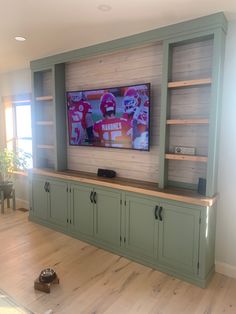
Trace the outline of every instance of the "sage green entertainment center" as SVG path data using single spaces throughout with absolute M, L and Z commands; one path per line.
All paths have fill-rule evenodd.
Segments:
M 33 89 L 33 103 L 32 110 L 34 167 L 30 175 L 30 220 L 65 233 L 82 240 L 198 285 L 204 288 L 214 272 L 216 208 L 217 200 L 217 170 L 219 130 L 225 37 L 227 29 L 227 22 L 222 12 L 212 15 L 135 35 L 37 60 L 31 62 Z M 81 153 L 81 164 L 91 154 L 99 167 L 102 151 L 94 147 L 85 149 L 78 147 L 71 149 L 68 145 L 65 91 L 76 86 L 75 71 L 81 64 L 86 67 L 86 60 L 100 64 L 109 56 L 109 63 L 115 59 L 117 72 L 130 52 L 136 56 L 142 49 L 142 59 L 136 61 L 137 67 L 150 61 L 150 50 L 154 57 L 152 62 L 155 69 L 155 54 L 158 50 L 160 62 L 160 87 L 157 78 L 151 86 L 153 95 L 152 108 L 160 107 L 151 126 L 152 139 L 150 152 L 132 153 L 132 159 L 126 152 L 110 149 L 115 163 L 122 165 L 122 157 L 135 163 L 133 173 L 140 171 L 138 166 L 140 162 L 148 171 L 152 172 L 152 164 L 158 176 L 154 179 L 139 179 L 122 175 L 111 179 L 98 178 L 95 172 L 79 168 L 80 160 L 77 156 Z M 173 148 L 179 145 L 196 147 L 196 155 L 175 154 Z M 206 197 L 197 193 L 197 180 L 200 176 L 206 179 Z M 106 85 L 99 76 L 95 71 L 94 78 L 99 88 Z M 84 80 L 92 74 L 81 70 L 78 75 L 84 76 Z M 133 75 L 132 82 L 139 83 L 142 79 Z M 78 87 L 86 89 L 87 85 L 79 82 Z M 157 89 L 161 95 L 159 103 L 156 97 Z M 119 84 L 118 80 L 114 79 L 113 84 Z M 150 77 L 157 74 L 150 71 Z M 124 76 L 123 85 L 127 83 Z M 144 65 L 141 72 L 146 70 Z

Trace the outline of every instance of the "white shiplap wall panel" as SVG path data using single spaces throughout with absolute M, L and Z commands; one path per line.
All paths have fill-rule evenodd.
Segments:
M 173 52 L 172 75 L 172 81 L 176 81 L 183 80 L 203 78 L 211 77 L 212 69 L 212 62 L 213 40 L 207 40 L 205 41 L 197 42 L 189 44 L 184 45 L 180 45 L 173 48 Z
M 42 83 L 43 81 L 42 89 L 42 93 L 39 95 L 36 96 L 47 96 L 52 95 L 52 71 L 47 70 L 49 71 L 44 71 L 42 75 L 43 75 L 43 78 Z
M 170 101 L 171 105 L 170 110 L 170 119 L 180 119 L 203 118 L 208 118 L 209 116 L 210 100 L 211 90 L 210 86 L 202 86 L 200 87 L 196 87 L 186 88 L 171 90 L 170 95 Z
M 168 180 L 173 181 L 187 183 L 196 184 L 198 183 L 198 179 L 202 177 L 205 178 L 206 174 L 206 170 L 207 166 L 206 163 L 198 163 L 190 161 L 186 161 L 172 160 L 168 163 L 169 173 Z
M 159 139 L 161 86 L 162 74 L 162 44 L 151 45 L 93 57 L 83 61 L 68 63 L 66 67 L 66 91 L 93 89 L 97 88 L 121 86 L 146 82 L 150 82 L 152 99 L 151 106 L 151 147 L 150 152 L 143 152 L 128 150 L 96 148 L 92 147 L 76 147 L 68 146 L 68 168 L 73 170 L 86 171 L 96 173 L 97 168 L 113 169 L 117 172 L 118 176 L 147 181 L 158 182 L 159 162 Z M 211 77 L 212 57 L 212 40 L 174 47 L 173 53 L 173 68 L 171 80 L 181 80 Z M 171 109 L 169 119 L 205 118 L 209 117 L 209 110 L 211 90 L 210 86 L 197 87 L 172 90 L 170 94 Z M 208 139 L 208 126 L 193 125 L 195 126 L 170 126 L 170 134 L 169 147 L 171 152 L 176 145 L 196 147 L 198 155 L 207 155 Z M 205 177 L 207 164 L 184 161 L 168 161 L 168 180 L 196 184 L 199 177 Z
M 198 79 L 211 77 L 212 67 L 212 53 L 213 43 L 211 39 L 206 41 L 198 42 L 178 46 L 173 49 L 172 80 L 175 81 Z M 177 89 L 170 90 L 170 112 L 169 119 L 176 119 L 209 118 L 211 91 L 211 85 Z M 175 146 L 180 146 L 195 147 L 197 155 L 207 156 L 208 150 L 208 125 L 180 125 L 169 127 L 169 151 L 173 152 Z M 175 161 L 173 160 L 168 162 L 168 179 L 171 181 L 183 182 L 197 185 L 199 177 L 206 178 L 207 167 L 206 163 L 186 161 Z
M 94 57 L 78 62 L 68 63 L 66 67 L 66 90 L 68 91 L 120 86 L 149 82 L 151 83 L 151 148 L 149 152 L 136 151 L 121 149 L 85 147 L 78 147 L 68 146 L 68 168 L 74 170 L 91 172 L 96 173 L 98 168 L 114 169 L 118 176 L 140 180 L 158 182 L 159 144 L 160 105 L 162 70 L 162 44 L 155 44 L 147 46 Z

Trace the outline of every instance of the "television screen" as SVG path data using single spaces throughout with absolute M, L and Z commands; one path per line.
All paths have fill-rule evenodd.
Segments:
M 68 126 L 69 134 L 69 144 L 79 146 L 93 146 L 117 148 L 123 148 L 141 150 L 149 150 L 150 126 L 150 83 L 112 88 L 81 91 L 70 91 L 66 93 L 67 99 Z

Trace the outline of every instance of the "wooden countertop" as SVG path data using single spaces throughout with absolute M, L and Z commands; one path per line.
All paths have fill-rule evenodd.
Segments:
M 178 188 L 159 189 L 156 183 L 135 180 L 120 178 L 110 178 L 97 177 L 95 174 L 83 172 L 68 170 L 62 172 L 58 172 L 51 170 L 39 169 L 35 168 L 29 171 L 34 174 L 42 175 L 69 180 L 85 183 L 97 185 L 105 187 L 113 188 L 118 189 L 125 191 L 139 193 L 151 196 L 172 200 L 183 202 L 195 205 L 206 206 L 212 206 L 216 202 L 217 196 L 211 198 L 203 196 L 194 191 L 186 190 Z

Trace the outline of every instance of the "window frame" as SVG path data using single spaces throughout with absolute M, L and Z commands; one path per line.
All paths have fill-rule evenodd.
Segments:
M 32 143 L 32 126 L 31 129 L 31 137 L 22 137 L 18 136 L 17 131 L 17 107 L 24 106 L 29 106 L 31 111 L 32 109 L 32 105 L 30 100 L 22 100 L 20 101 L 15 101 L 11 104 L 13 104 L 13 148 L 15 152 L 16 152 L 18 148 L 18 144 L 17 144 L 19 140 L 27 140 L 31 141 L 31 145 Z M 32 122 L 32 116 L 31 118 L 31 124 Z
M 3 103 L 5 103 L 4 107 L 5 109 L 10 108 L 11 110 L 11 116 L 12 122 L 11 120 L 12 130 L 12 137 L 8 139 L 7 132 L 7 121 L 6 112 L 4 115 L 4 124 L 5 142 L 5 146 L 8 147 L 14 151 L 12 152 L 17 152 L 18 148 L 19 148 L 18 143 L 19 140 L 27 140 L 31 141 L 32 151 L 33 153 L 33 146 L 32 125 L 32 104 L 31 95 L 29 94 L 24 94 L 20 95 L 4 97 L 3 98 Z M 31 137 L 24 137 L 18 136 L 17 131 L 17 107 L 20 106 L 27 106 L 25 105 L 30 106 L 31 114 Z M 30 166 L 30 169 L 33 165 L 33 160 L 31 161 L 32 166 Z M 9 120 L 8 121 L 11 119 L 8 116 Z M 33 156 L 31 158 L 33 159 Z

